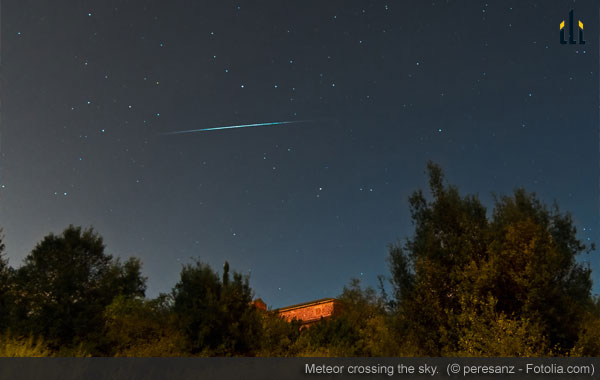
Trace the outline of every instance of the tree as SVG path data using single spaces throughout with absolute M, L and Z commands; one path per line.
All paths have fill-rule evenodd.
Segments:
M 573 350 L 570 353 L 571 356 L 600 357 L 600 297 L 596 296 L 593 301 L 590 308 L 584 313 L 582 325 L 580 329 L 578 339 Z
M 349 285 L 344 287 L 342 294 L 337 299 L 340 304 L 341 312 L 337 315 L 314 324 L 310 328 L 303 330 L 301 336 L 293 346 L 302 356 L 394 356 L 401 352 L 397 338 L 390 323 L 383 300 L 376 293 L 371 287 L 362 288 L 358 279 L 352 279 Z
M 259 312 L 251 303 L 253 296 L 253 292 L 249 285 L 249 279 L 238 272 L 234 272 L 231 278 L 229 278 L 229 264 L 225 262 L 223 278 L 220 299 L 220 313 L 225 333 L 222 338 L 222 345 L 225 353 L 236 355 L 255 355 L 260 347 L 260 337 L 262 324 Z
M 550 210 L 537 199 L 534 194 L 528 194 L 522 189 L 517 189 L 512 197 L 503 197 L 496 201 L 489 245 L 489 258 L 485 264 L 481 266 L 485 279 L 481 280 L 479 286 L 482 291 L 490 292 L 498 301 L 497 309 L 509 314 L 516 314 L 528 319 L 539 321 L 554 350 L 558 352 L 568 352 L 576 342 L 585 311 L 592 304 L 591 291 L 592 284 L 590 268 L 577 263 L 576 256 L 583 252 L 589 252 L 593 247 L 587 247 L 576 238 L 576 231 L 569 213 L 561 213 L 557 205 Z
M 252 292 L 249 286 L 248 279 L 235 271 L 230 279 L 228 263 L 225 263 L 222 280 L 208 265 L 197 262 L 193 265 L 185 265 L 181 271 L 180 280 L 173 289 L 174 310 L 180 322 L 181 329 L 186 337 L 189 351 L 193 354 L 209 356 L 222 355 L 252 355 L 259 347 L 259 336 L 261 321 L 257 310 L 250 304 L 252 300 Z
M 103 313 L 106 323 L 106 332 L 113 355 L 118 356 L 149 357 L 184 356 L 184 338 L 177 328 L 175 316 L 173 312 L 170 297 L 166 295 L 161 295 L 155 299 L 147 300 L 137 297 L 125 297 L 121 295 L 116 297 Z
M 459 336 L 456 352 L 445 350 L 444 354 L 451 356 L 520 357 L 547 356 L 552 353 L 542 329 L 538 322 L 522 317 L 507 316 L 504 312 L 497 310 L 497 302 L 493 295 L 481 300 L 475 295 L 468 296 L 463 293 L 461 301 L 461 312 L 452 315 L 451 324 L 457 328 Z
M 122 265 L 104 252 L 105 247 L 102 238 L 91 229 L 83 230 L 79 227 L 70 226 L 59 235 L 50 234 L 41 241 L 24 260 L 24 264 L 16 273 L 16 290 L 19 294 L 15 324 L 23 334 L 31 334 L 44 337 L 49 346 L 55 349 L 89 344 L 88 349 L 94 353 L 102 353 L 104 349 L 101 343 L 104 336 L 103 311 L 119 293 L 126 296 L 143 296 L 145 288 L 145 278 L 141 277 L 139 260 L 132 259 Z
M 389 259 L 394 289 L 394 306 L 398 316 L 397 323 L 416 344 L 421 355 L 449 355 L 463 352 L 475 342 L 477 347 L 473 352 L 484 355 L 492 346 L 484 339 L 495 339 L 494 331 L 500 332 L 509 324 L 524 334 L 513 336 L 513 352 L 532 354 L 531 347 L 547 352 L 564 353 L 573 347 L 577 339 L 583 310 L 589 306 L 591 285 L 590 270 L 577 263 L 576 256 L 589 249 L 576 238 L 576 230 L 569 214 L 560 212 L 557 206 L 550 210 L 534 196 L 519 188 L 512 196 L 497 198 L 491 220 L 487 218 L 485 208 L 475 196 L 461 197 L 456 187 L 445 185 L 443 174 L 439 166 L 428 163 L 429 183 L 433 200 L 428 201 L 420 189 L 410 197 L 411 213 L 415 230 L 413 237 L 403 245 L 392 245 Z M 540 335 L 538 341 L 525 333 L 528 328 Z M 476 323 L 465 323 L 474 318 Z M 520 344 L 529 347 L 516 348 Z
M 420 189 L 410 197 L 411 213 L 415 230 L 414 237 L 406 242 L 405 246 L 394 245 L 390 249 L 390 260 L 396 307 L 409 333 L 409 340 L 417 342 L 421 355 L 440 355 L 443 348 L 449 345 L 456 345 L 458 337 L 449 325 L 449 316 L 461 308 L 457 292 L 463 268 L 468 262 L 480 260 L 485 253 L 485 236 L 488 226 L 485 209 L 475 196 L 462 198 L 455 187 L 445 187 L 443 183 L 443 174 L 439 166 L 429 163 L 430 186 L 434 199 L 433 203 L 428 203 Z
M 11 298 L 12 272 L 8 264 L 8 259 L 5 259 L 4 253 L 5 245 L 4 245 L 0 229 L 0 334 L 8 327 L 9 319 L 13 302 Z
M 274 311 L 266 311 L 262 317 L 262 326 L 260 340 L 260 349 L 257 356 L 268 357 L 293 357 L 298 356 L 300 349 L 296 343 L 301 333 L 301 321 L 295 320 L 288 322 Z
M 385 294 L 379 296 L 372 287 L 362 288 L 359 279 L 351 279 L 350 284 L 344 287 L 342 292 L 338 299 L 341 304 L 341 312 L 338 318 L 343 318 L 352 326 L 356 329 L 358 340 L 353 344 L 356 356 L 395 356 L 401 354 L 405 354 L 401 349 L 399 344 L 400 340 L 391 323 L 389 314 L 385 304 Z

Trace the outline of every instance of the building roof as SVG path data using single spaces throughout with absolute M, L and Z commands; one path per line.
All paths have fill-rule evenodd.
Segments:
M 277 312 L 284 312 L 289 311 L 295 309 L 318 305 L 319 304 L 328 303 L 337 300 L 334 298 L 322 298 L 324 299 L 320 299 L 293 305 L 280 308 L 275 310 Z

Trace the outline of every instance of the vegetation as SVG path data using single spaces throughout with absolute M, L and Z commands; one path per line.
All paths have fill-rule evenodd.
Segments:
M 229 275 L 229 264 L 225 263 L 222 279 L 207 265 L 198 262 L 194 265 L 187 265 L 182 269 L 180 281 L 175 285 L 172 296 L 174 301 L 173 308 L 179 327 L 186 339 L 186 349 L 192 354 L 207 356 L 222 355 L 252 355 L 259 347 L 259 337 L 261 326 L 261 319 L 258 311 L 251 306 L 252 294 L 247 278 L 238 273 L 233 273 L 233 279 Z
M 593 308 L 591 270 L 576 262 L 576 255 L 591 250 L 578 240 L 570 215 L 560 212 L 556 204 L 551 211 L 534 196 L 521 189 L 515 190 L 513 197 L 502 197 L 496 200 L 491 220 L 486 217 L 486 210 L 475 196 L 461 197 L 455 187 L 444 185 L 441 168 L 429 163 L 430 184 L 433 200 L 428 202 L 420 190 L 409 199 L 416 233 L 403 247 L 393 246 L 390 257 L 397 319 L 412 341 L 416 342 L 421 355 L 530 355 L 567 354 L 574 347 L 584 323 L 584 314 Z
M 45 357 L 50 355 L 50 350 L 46 347 L 42 341 L 38 340 L 36 341 L 33 337 L 23 338 L 17 338 L 13 337 L 8 334 L 4 334 L 0 339 L 0 357 Z
M 70 226 L 59 235 L 50 234 L 37 244 L 18 269 L 9 267 L 0 238 L 0 356 L 532 356 L 600 356 L 600 300 L 591 295 L 591 269 L 577 262 L 577 255 L 594 250 L 578 240 L 574 223 L 569 213 L 561 212 L 557 205 L 548 208 L 533 194 L 519 188 L 510 196 L 497 197 L 490 214 L 475 195 L 462 196 L 456 187 L 445 184 L 441 168 L 431 162 L 428 166 L 430 197 L 419 189 L 409 199 L 415 231 L 405 242 L 391 245 L 389 251 L 391 293 L 387 295 L 383 281 L 379 291 L 362 287 L 358 280 L 351 280 L 338 297 L 343 313 L 302 329 L 298 321 L 286 322 L 273 311 L 261 311 L 252 305 L 253 295 L 248 278 L 230 270 L 226 261 L 221 275 L 201 261 L 184 266 L 172 291 L 152 299 L 145 298 L 146 279 L 141 274 L 141 263 L 136 257 L 123 262 L 105 253 L 102 238 L 92 230 Z

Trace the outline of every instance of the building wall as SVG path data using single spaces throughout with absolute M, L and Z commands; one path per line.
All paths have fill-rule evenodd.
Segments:
M 285 308 L 278 309 L 278 314 L 288 321 L 295 319 L 300 320 L 305 324 L 306 324 L 318 321 L 322 318 L 327 318 L 337 314 L 337 303 L 335 299 L 329 299 L 322 301 L 317 301 L 301 305 Z

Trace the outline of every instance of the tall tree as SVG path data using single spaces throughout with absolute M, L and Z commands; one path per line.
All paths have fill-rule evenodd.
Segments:
M 256 309 L 251 306 L 252 292 L 247 278 L 234 271 L 232 279 L 229 274 L 229 264 L 225 263 L 222 279 L 206 264 L 197 262 L 193 265 L 187 265 L 182 268 L 180 280 L 173 289 L 174 308 L 188 342 L 188 349 L 192 354 L 209 355 L 252 355 L 259 346 L 258 337 L 261 326 L 261 320 Z
M 554 352 L 566 352 L 572 348 L 576 340 L 583 321 L 584 311 L 592 306 L 591 289 L 592 285 L 590 268 L 577 262 L 576 257 L 581 253 L 592 250 L 577 239 L 575 226 L 569 213 L 562 213 L 556 204 L 550 209 L 540 202 L 533 194 L 529 194 L 522 189 L 517 189 L 511 197 L 502 197 L 496 201 L 491 229 L 489 248 L 489 259 L 481 268 L 480 291 L 489 292 L 498 302 L 497 309 L 507 314 L 514 314 L 530 320 L 537 320 L 549 340 Z
M 62 348 L 80 344 L 90 344 L 89 350 L 103 350 L 99 345 L 103 335 L 103 313 L 106 306 L 119 294 L 126 296 L 143 296 L 145 288 L 145 278 L 141 277 L 139 260 L 131 259 L 123 265 L 104 252 L 105 248 L 102 238 L 91 229 L 83 230 L 79 227 L 70 226 L 59 235 L 50 234 L 41 241 L 24 260 L 24 264 L 16 273 L 17 290 L 20 294 L 17 307 L 20 330 L 25 333 L 31 333 L 45 337 L 53 348 Z
M 389 259 L 399 324 L 404 327 L 423 355 L 438 355 L 464 353 L 466 347 L 492 347 L 488 342 L 465 341 L 465 335 L 476 339 L 495 339 L 490 332 L 502 333 L 503 329 L 498 323 L 507 319 L 524 334 L 511 338 L 514 355 L 532 353 L 515 343 L 519 338 L 522 345 L 550 348 L 554 352 L 563 352 L 574 346 L 581 321 L 581 312 L 591 301 L 590 295 L 591 283 L 589 270 L 576 262 L 576 255 L 589 249 L 576 238 L 576 230 L 569 214 L 561 213 L 556 206 L 551 211 L 534 196 L 521 189 L 515 191 L 514 195 L 500 198 L 496 201 L 491 221 L 486 217 L 486 210 L 475 196 L 461 197 L 456 187 L 445 185 L 443 174 L 439 166 L 429 162 L 428 169 L 432 200 L 428 201 L 420 190 L 411 195 L 410 204 L 415 233 L 403 246 L 391 246 Z M 541 341 L 527 335 L 527 331 L 535 331 L 542 335 Z M 471 328 L 487 334 L 473 333 Z M 478 319 L 476 324 L 470 323 L 474 318 Z
M 2 230 L 0 228 L 0 334 L 7 328 L 10 313 L 12 308 L 11 291 L 12 276 L 11 275 L 11 269 L 8 264 L 8 260 L 5 256 L 4 250 L 5 246 L 3 242 Z
M 461 197 L 456 187 L 444 185 L 442 169 L 433 163 L 428 163 L 429 183 L 433 198 L 433 202 L 428 202 L 421 190 L 414 192 L 409 200 L 412 218 L 415 229 L 413 238 L 408 240 L 404 246 L 395 245 L 390 248 L 390 260 L 396 305 L 411 335 L 410 340 L 415 342 L 423 355 L 440 355 L 445 347 L 456 344 L 457 340 L 456 332 L 450 327 L 450 315 L 460 309 L 460 299 L 457 292 L 464 266 L 473 261 L 480 260 L 486 253 L 486 235 L 488 227 L 485 209 L 475 196 Z

